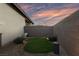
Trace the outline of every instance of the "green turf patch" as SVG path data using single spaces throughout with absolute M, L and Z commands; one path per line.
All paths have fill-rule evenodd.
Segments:
M 42 53 L 51 52 L 53 49 L 52 43 L 49 41 L 44 37 L 33 37 L 29 39 L 27 44 L 25 45 L 24 50 L 29 52 L 38 53 Z

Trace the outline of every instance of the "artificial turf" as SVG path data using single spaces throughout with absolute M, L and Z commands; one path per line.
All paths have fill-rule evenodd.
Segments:
M 27 44 L 25 45 L 24 50 L 29 52 L 36 53 L 42 53 L 51 52 L 53 50 L 53 46 L 51 42 L 49 41 L 44 37 L 33 37 L 29 39 Z

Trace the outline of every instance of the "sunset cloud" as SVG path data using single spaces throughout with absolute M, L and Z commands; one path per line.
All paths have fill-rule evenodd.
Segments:
M 60 21 L 74 12 L 79 9 L 79 4 L 77 3 L 78 4 L 73 3 L 75 4 L 71 3 L 70 4 L 68 3 L 59 3 L 61 4 L 56 3 L 52 3 L 44 4 L 46 3 L 42 4 L 41 3 L 39 4 L 35 4 L 31 3 L 33 4 L 29 3 L 31 4 L 25 3 L 27 4 L 21 3 L 23 4 L 18 4 L 23 10 L 31 19 L 34 23 L 36 25 L 41 25 L 39 24 L 44 25 L 52 26 Z
M 24 4 L 20 3 L 18 4 L 23 10 L 23 12 L 24 10 L 26 14 L 28 12 L 32 9 L 32 5 Z
M 37 12 L 32 15 L 32 19 L 36 19 L 34 20 L 47 17 L 56 17 L 61 16 L 65 15 L 63 16 L 71 14 L 71 13 L 77 9 L 73 8 L 65 8 L 63 9 L 58 9 L 60 10 L 56 9 L 54 10 L 52 9 L 44 11 Z

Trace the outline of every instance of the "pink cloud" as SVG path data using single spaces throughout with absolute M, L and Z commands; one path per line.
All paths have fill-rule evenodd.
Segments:
M 31 19 L 38 22 L 42 25 L 47 26 L 52 26 L 63 20 L 63 19 L 71 14 L 77 10 L 77 8 L 64 8 L 62 9 L 53 9 L 55 10 L 52 9 L 44 11 L 40 11 L 33 14 Z M 45 19 L 45 17 L 46 17 L 46 18 Z M 41 19 L 42 18 L 44 19 Z
M 55 10 L 51 9 L 45 11 L 41 11 L 37 12 L 32 15 L 32 19 L 39 19 L 45 17 L 56 17 L 61 16 L 65 15 L 63 16 L 71 14 L 71 13 L 77 9 L 73 8 L 64 8 L 62 9 L 53 9 Z
M 32 12 L 31 20 L 35 22 L 36 24 L 47 25 L 53 25 L 59 22 L 60 21 L 74 12 L 78 9 L 77 4 L 66 4 L 60 7 L 55 8 L 57 9 L 52 8 L 50 9 L 37 11 L 33 13 Z M 25 11 L 26 14 L 30 12 L 31 11 L 32 11 L 33 6 L 30 4 L 19 4 L 21 8 Z M 40 6 L 39 9 L 41 8 Z
M 31 10 L 32 6 L 33 5 L 23 4 L 19 3 L 18 5 L 20 6 L 22 10 L 26 13 Z

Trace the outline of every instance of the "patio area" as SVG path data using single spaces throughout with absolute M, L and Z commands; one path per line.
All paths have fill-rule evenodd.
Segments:
M 10 43 L 0 48 L 0 56 L 55 56 L 57 55 L 52 52 L 46 53 L 30 53 L 23 50 L 24 46 L 23 44 L 18 44 L 18 45 L 13 42 Z

